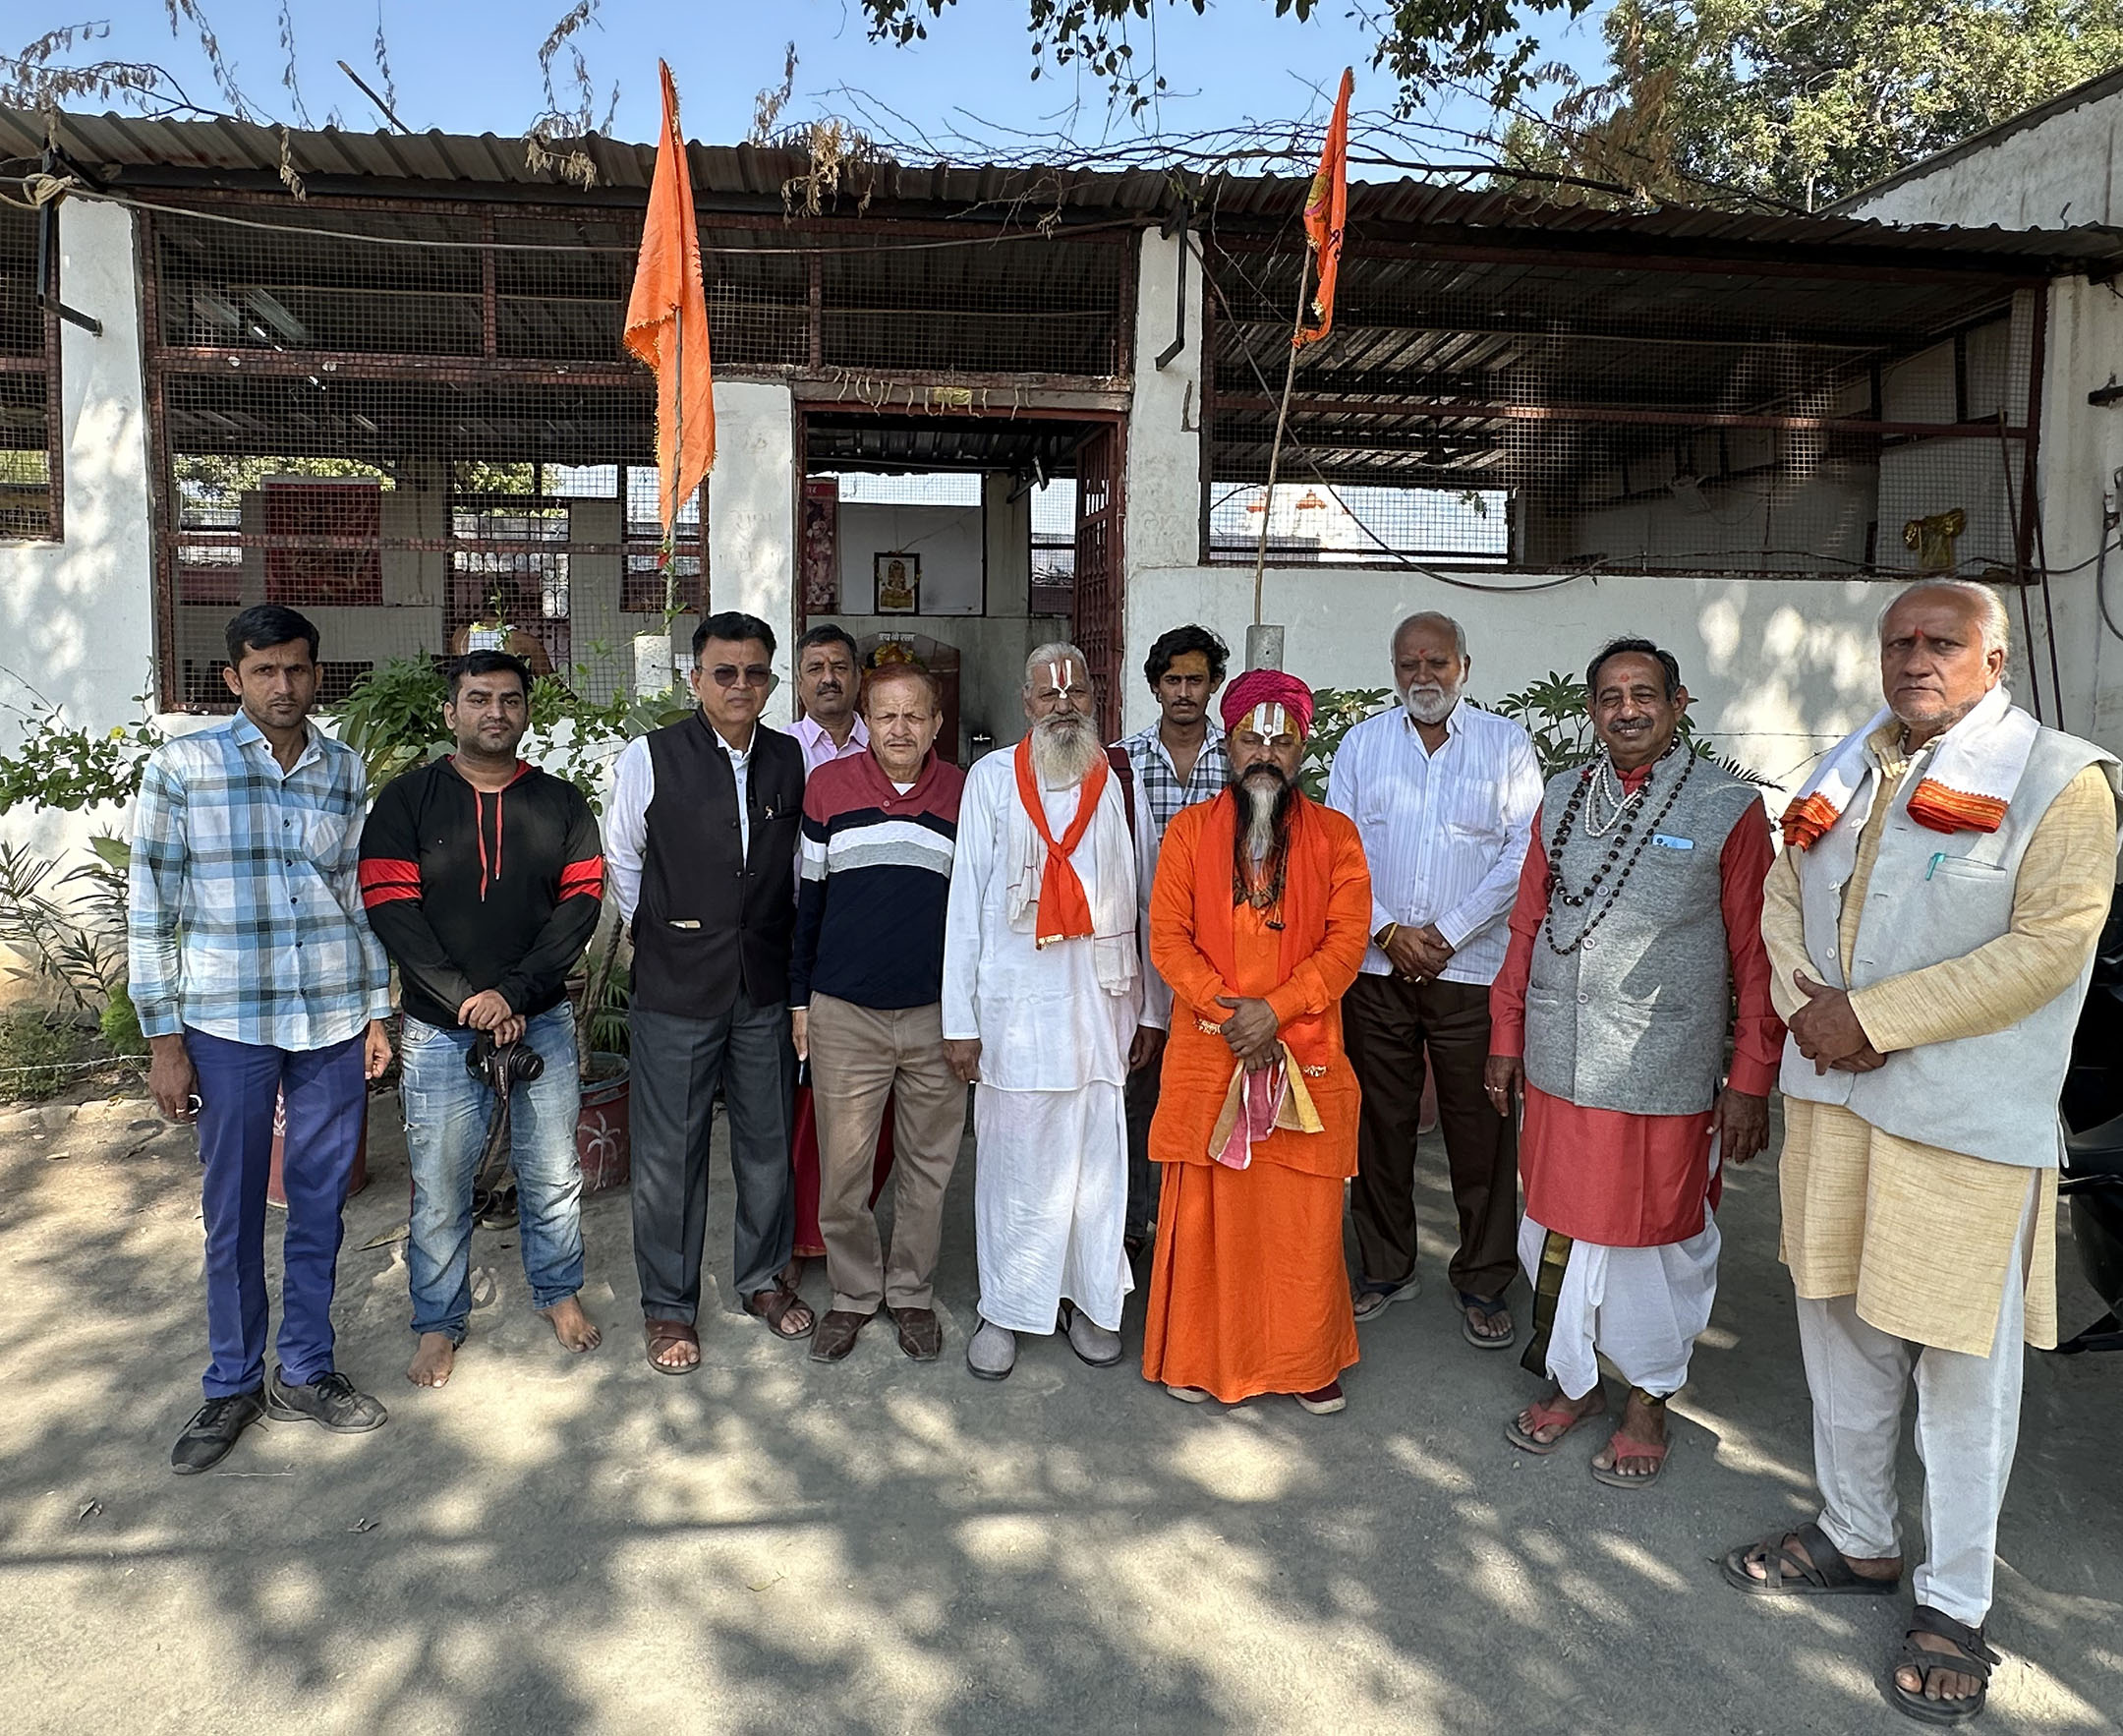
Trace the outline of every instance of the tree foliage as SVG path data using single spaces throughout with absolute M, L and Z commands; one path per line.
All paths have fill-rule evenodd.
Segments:
M 1701 198 L 1704 187 L 1814 210 L 2123 62 L 2123 0 L 1620 0 L 1604 22 L 1611 73 L 1598 83 L 1568 83 L 1548 117 L 1521 114 L 1506 140 L 1514 162 L 1625 183 L 1650 198 Z

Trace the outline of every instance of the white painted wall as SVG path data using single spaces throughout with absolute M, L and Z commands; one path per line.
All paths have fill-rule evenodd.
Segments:
M 63 418 L 65 512 L 60 543 L 0 541 L 0 706 L 23 702 L 26 680 L 78 725 L 101 730 L 138 718 L 134 696 L 152 688 L 148 478 L 139 299 L 131 214 L 117 206 L 71 201 L 60 213 L 60 295 L 68 305 L 104 322 L 101 336 L 62 321 L 60 403 Z M 46 851 L 71 847 L 116 816 L 0 815 L 0 837 Z M 0 711 L 0 745 L 12 749 L 21 739 L 19 719 Z
M 920 559 L 918 606 L 920 617 L 983 614 L 986 596 L 982 506 L 889 505 L 842 501 L 837 508 L 841 605 L 851 613 L 869 613 L 874 608 L 876 554 L 891 552 L 917 554 Z M 900 616 L 901 624 L 911 624 L 914 617 Z
M 1909 178 L 1875 192 L 1862 192 L 1837 206 L 1837 213 L 1903 224 L 1947 223 L 1968 227 L 2041 228 L 2117 222 L 2123 202 L 2123 93 L 2116 91 L 2067 110 L 1929 169 L 1921 165 Z
M 717 457 L 710 487 L 710 612 L 737 609 L 757 615 L 773 628 L 778 642 L 774 665 L 785 683 L 793 678 L 798 479 L 795 471 L 793 396 L 785 384 L 718 380 L 714 389 L 717 423 Z

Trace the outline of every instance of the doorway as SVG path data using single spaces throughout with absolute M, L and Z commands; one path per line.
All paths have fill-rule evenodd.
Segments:
M 1022 735 L 1021 683 L 1025 657 L 1041 643 L 1070 639 L 1085 651 L 1098 691 L 1101 733 L 1115 739 L 1120 714 L 1122 416 L 1026 410 L 989 415 L 891 414 L 838 404 L 801 407 L 797 436 L 802 475 L 796 595 L 798 631 L 829 620 L 848 630 L 867 661 L 912 659 L 936 673 L 947 699 L 944 748 L 964 764 Z

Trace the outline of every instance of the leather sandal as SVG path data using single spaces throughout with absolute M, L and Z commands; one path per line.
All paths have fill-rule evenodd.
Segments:
M 698 1332 L 693 1324 L 676 1320 L 649 1318 L 644 1323 L 648 1359 L 651 1366 L 660 1373 L 668 1375 L 684 1375 L 696 1372 L 701 1365 Z M 669 1348 L 680 1345 L 692 1346 L 696 1352 L 694 1360 L 671 1365 L 659 1360 Z
M 1901 1572 L 1885 1579 L 1861 1576 L 1814 1522 L 1789 1533 L 1766 1538 L 1727 1553 L 1720 1568 L 1727 1583 L 1746 1594 L 1774 1596 L 1875 1595 L 1894 1593 L 1902 1584 Z M 1760 1560 L 1766 1577 L 1757 1578 L 1748 1569 L 1750 1560 Z
M 795 1292 L 778 1283 L 746 1298 L 743 1305 L 746 1313 L 765 1322 L 776 1337 L 786 1340 L 801 1340 L 809 1337 L 816 1328 L 816 1315 Z M 789 1316 L 799 1308 L 804 1317 L 801 1325 L 790 1324 Z
M 1984 1643 L 1982 1628 L 1967 1626 L 1931 1606 L 1916 1604 L 1910 1629 L 1890 1665 L 1887 1684 L 1894 1706 L 1912 1718 L 1939 1726 L 1971 1721 L 1984 1709 L 1991 1670 L 2002 1658 Z M 1911 1693 L 1895 1677 L 1904 1666 L 1916 1670 L 1927 1686 L 1931 1674 L 1946 1672 L 1975 1676 L 1978 1684 L 1974 1694 L 1954 1699 L 1929 1700 L 1922 1692 Z M 1914 1635 L 1924 1633 L 1948 1640 L 1954 1650 L 1938 1650 L 1917 1645 Z

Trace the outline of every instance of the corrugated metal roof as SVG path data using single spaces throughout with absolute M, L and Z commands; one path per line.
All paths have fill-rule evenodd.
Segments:
M 1408 238 L 1617 252 L 1679 252 L 1707 258 L 1775 255 L 1879 263 L 1901 261 L 2015 271 L 2111 271 L 2123 268 L 2123 230 L 2101 226 L 2032 231 L 1896 225 L 1833 214 L 1807 216 L 1733 212 L 1679 206 L 1628 211 L 1549 203 L 1518 192 L 1468 190 L 1406 179 L 1350 185 L 1351 232 L 1376 224 Z M 585 196 L 551 168 L 532 168 L 523 139 L 484 135 L 362 133 L 328 129 L 285 134 L 291 167 L 315 189 L 469 198 L 490 190 L 542 190 L 557 199 L 634 198 L 648 189 L 655 147 L 593 135 L 578 145 L 597 167 L 597 185 Z M 997 165 L 855 165 L 836 214 L 849 214 L 865 193 L 873 215 L 907 214 L 910 207 L 964 217 L 1060 209 L 1072 218 L 1163 219 L 1179 203 L 1175 174 L 1160 170 L 1024 169 Z M 274 183 L 281 167 L 282 135 L 274 129 L 231 121 L 191 121 L 66 113 L 56 121 L 61 145 L 84 168 L 125 185 L 260 186 Z M 810 170 L 808 154 L 786 148 L 692 144 L 689 148 L 693 186 L 702 203 L 780 207 L 783 185 Z M 1308 182 L 1298 177 L 1187 177 L 1188 192 L 1223 224 L 1259 229 L 1288 225 L 1300 209 Z M 39 113 L 0 108 L 0 158 L 34 158 L 44 145 L 46 119 Z

